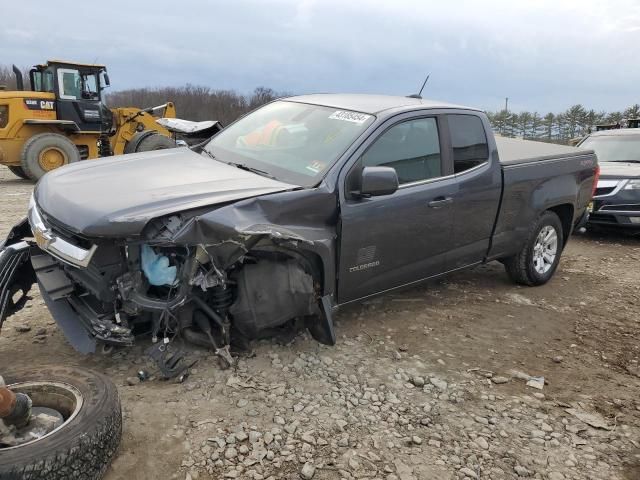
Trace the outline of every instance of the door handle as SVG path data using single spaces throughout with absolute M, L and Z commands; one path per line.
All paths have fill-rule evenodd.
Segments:
M 453 200 L 452 197 L 437 197 L 433 200 L 428 202 L 428 206 L 431 208 L 440 208 L 448 204 L 452 203 Z

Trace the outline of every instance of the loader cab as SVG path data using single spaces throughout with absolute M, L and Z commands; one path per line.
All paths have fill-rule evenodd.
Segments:
M 109 84 L 109 79 L 104 65 L 83 64 L 59 61 L 50 61 L 45 64 L 35 66 L 30 72 L 32 91 L 53 93 L 55 97 L 55 108 L 57 115 L 57 120 L 68 122 L 72 130 L 84 132 L 100 132 L 104 130 L 104 124 L 109 123 L 102 105 L 102 92 Z

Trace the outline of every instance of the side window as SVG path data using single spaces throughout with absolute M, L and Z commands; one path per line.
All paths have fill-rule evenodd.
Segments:
M 404 184 L 442 176 L 439 138 L 436 120 L 432 118 L 422 118 L 404 122 L 394 126 L 381 135 L 362 156 L 362 166 L 385 166 L 395 168 L 400 184 Z
M 472 115 L 447 115 L 453 150 L 454 164 L 454 173 L 460 173 L 488 161 L 489 154 L 487 141 L 483 123 L 479 117 Z
M 79 72 L 77 70 L 69 69 L 58 69 L 58 80 L 60 92 L 59 98 L 73 100 L 77 100 L 81 98 L 81 81 Z
M 96 76 L 93 74 L 86 74 L 82 76 L 82 97 L 86 99 L 97 99 L 99 96 Z
M 41 91 L 54 93 L 54 76 L 52 71 L 50 70 L 46 70 L 43 72 L 43 76 L 42 89 Z

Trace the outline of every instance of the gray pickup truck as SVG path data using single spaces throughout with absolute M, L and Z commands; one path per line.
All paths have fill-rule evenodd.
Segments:
M 49 310 L 72 344 L 82 352 L 94 351 L 97 344 L 132 345 L 137 334 L 149 333 L 162 345 L 179 336 L 193 342 L 208 345 L 230 363 L 230 342 L 240 345 L 294 322 L 325 344 L 336 343 L 331 314 L 341 305 L 493 260 L 503 262 L 510 277 L 519 284 L 540 285 L 551 279 L 573 228 L 584 218 L 598 174 L 597 158 L 591 151 L 512 139 L 494 138 L 487 116 L 476 109 L 413 98 L 388 96 L 324 94 L 292 97 L 267 104 L 230 125 L 203 146 L 126 155 L 98 162 L 82 162 L 50 172 L 36 186 L 26 219 L 11 230 L 0 255 L 0 321 L 23 307 L 36 280 Z

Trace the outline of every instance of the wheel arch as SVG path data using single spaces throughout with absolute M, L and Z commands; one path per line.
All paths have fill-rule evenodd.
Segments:
M 556 214 L 559 218 L 562 225 L 563 233 L 563 247 L 566 246 L 572 231 L 574 214 L 575 209 L 572 204 L 564 203 L 549 208 L 546 210 Z

